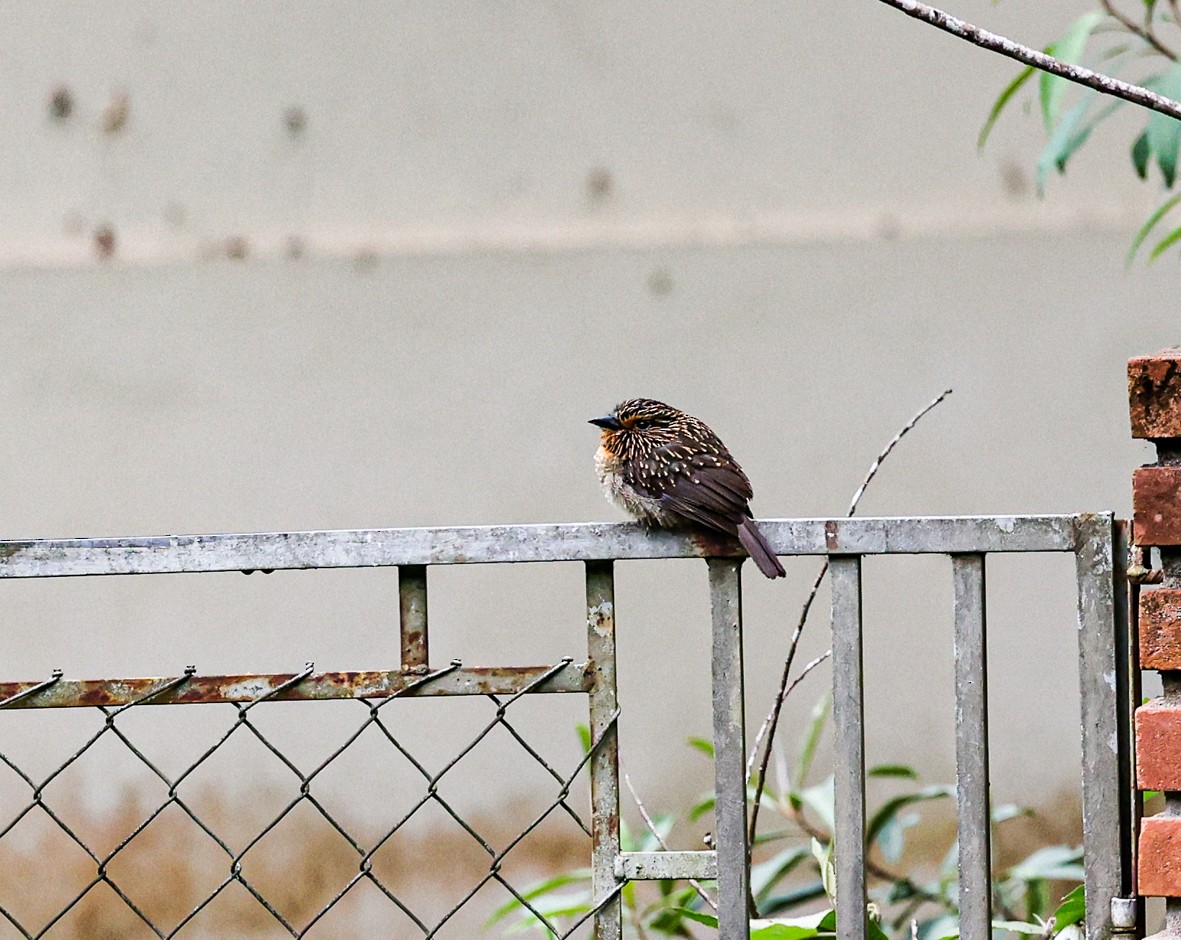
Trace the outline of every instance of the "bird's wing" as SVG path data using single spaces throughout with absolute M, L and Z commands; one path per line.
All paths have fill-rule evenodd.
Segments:
M 659 500 L 669 510 L 701 525 L 735 536 L 741 522 L 750 515 L 748 501 L 752 495 L 750 483 L 743 472 L 728 454 L 690 454 L 671 448 L 656 464 L 667 470 L 667 475 L 637 480 L 637 489 Z

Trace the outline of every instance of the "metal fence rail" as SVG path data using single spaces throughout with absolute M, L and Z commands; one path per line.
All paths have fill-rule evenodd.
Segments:
M 348 673 L 336 672 L 153 679 L 0 683 L 0 708 L 100 707 L 111 732 L 124 708 L 147 705 L 236 702 L 239 727 L 257 735 L 249 710 L 270 700 L 360 699 L 394 746 L 399 746 L 378 713 L 392 698 L 465 694 L 492 696 L 496 716 L 468 750 L 493 728 L 503 724 L 554 777 L 558 794 L 534 825 L 554 811 L 579 816 L 567 800 L 572 780 L 554 772 L 507 722 L 507 709 L 527 693 L 586 693 L 593 743 L 589 752 L 594 919 L 596 940 L 617 940 L 621 935 L 619 893 L 628 878 L 717 876 L 721 940 L 745 940 L 749 932 L 741 607 L 740 548 L 707 535 L 646 531 L 632 524 L 581 524 L 0 542 L 0 579 L 68 576 L 389 566 L 400 568 L 401 669 Z M 1121 756 L 1127 756 L 1127 658 L 1116 654 L 1126 637 L 1118 562 L 1121 531 L 1110 515 L 1084 515 L 763 521 L 759 526 L 779 555 L 829 555 L 832 565 L 838 934 L 844 940 L 860 940 L 866 935 L 864 714 L 861 655 L 861 559 L 868 554 L 950 554 L 954 573 L 957 680 L 956 723 L 962 937 L 983 940 L 991 933 L 985 600 L 986 555 L 999 552 L 1070 552 L 1076 557 L 1083 758 L 1085 855 L 1089 940 L 1106 940 L 1111 931 L 1110 901 L 1131 891 L 1125 838 L 1132 808 Z M 714 852 L 671 853 L 661 858 L 620 852 L 613 562 L 619 559 L 707 557 L 712 605 L 716 810 Z M 426 569 L 435 564 L 585 561 L 588 649 L 585 661 L 566 660 L 552 666 L 430 669 Z M 489 853 L 488 880 L 498 880 L 528 908 L 528 902 L 500 874 L 500 863 L 528 832 L 498 852 L 444 805 Z M 358 855 L 357 881 L 375 879 L 369 862 L 375 850 L 349 837 Z M 447 922 L 425 924 L 379 882 L 378 886 L 429 938 Z M 21 815 L 43 805 L 40 784 L 16 768 L 33 792 Z M 241 877 L 240 859 L 210 830 L 231 858 L 230 873 L 218 890 Z M 428 800 L 438 800 L 437 781 L 455 762 L 433 775 L 423 768 Z M 26 937 L 43 934 L 18 924 L 0 902 L 0 913 Z M 102 859 L 88 849 L 97 866 L 96 880 L 112 884 Z M 316 924 L 293 925 L 271 910 L 294 937 Z M 169 783 L 172 803 L 177 782 L 151 768 Z M 309 799 L 311 774 L 299 799 Z

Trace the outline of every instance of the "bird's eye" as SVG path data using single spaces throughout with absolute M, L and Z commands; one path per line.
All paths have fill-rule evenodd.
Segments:
M 639 430 L 646 430 L 652 426 L 651 420 L 647 419 L 641 419 L 635 422 L 634 427 Z

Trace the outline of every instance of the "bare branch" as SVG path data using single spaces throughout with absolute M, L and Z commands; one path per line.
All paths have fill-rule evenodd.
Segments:
M 758 755 L 759 748 L 765 734 L 770 726 L 774 713 L 769 713 L 765 718 L 753 743 L 747 766 L 747 782 L 749 786 L 754 763 Z M 782 698 L 786 699 L 811 671 L 830 658 L 833 650 L 830 649 L 809 662 L 786 690 Z M 826 565 L 824 570 L 828 570 Z
M 1046 72 L 1163 114 L 1181 120 L 1181 103 L 1144 88 L 1080 66 L 1066 63 L 1046 54 L 975 26 L 916 0 L 879 0 L 914 18 L 919 19 L 964 40 Z
M 788 687 L 790 672 L 807 619 L 829 565 L 826 559 L 815 578 L 810 591 L 802 607 L 801 612 L 789 643 L 789 648 L 782 673 L 779 689 L 772 707 L 763 725 L 766 730 L 766 741 L 755 786 L 755 790 L 749 826 L 749 844 L 754 847 L 759 810 L 776 729 L 784 702 L 787 696 L 803 676 L 818 663 L 809 664 L 796 682 Z M 922 418 L 952 393 L 950 388 L 945 390 L 916 413 L 891 439 L 870 466 L 861 484 L 854 494 L 846 515 L 853 516 L 869 484 L 875 477 L 882 464 L 906 434 L 910 432 Z
M 1177 61 L 1177 55 L 1168 47 L 1161 42 L 1156 35 L 1152 22 L 1152 7 L 1146 7 L 1145 18 L 1145 24 L 1141 26 L 1127 16 L 1115 6 L 1113 0 L 1100 0 L 1103 9 L 1124 28 L 1152 46 L 1155 50 L 1173 61 Z
M 668 845 L 651 818 L 630 779 L 629 775 L 625 771 L 623 778 L 626 786 L 645 824 L 657 841 L 663 851 L 669 851 Z M 688 879 L 689 883 L 705 903 L 717 913 L 717 904 L 709 895 L 698 881 L 694 879 Z

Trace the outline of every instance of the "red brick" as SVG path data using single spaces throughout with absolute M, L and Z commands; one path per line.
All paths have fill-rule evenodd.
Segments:
M 1128 382 L 1132 437 L 1155 439 L 1181 437 L 1181 349 L 1166 349 L 1154 355 L 1130 359 L 1128 363 Z
M 1181 466 L 1151 466 L 1135 470 L 1133 476 L 1133 503 L 1135 536 L 1138 545 L 1155 546 L 1181 546 Z
M 1181 897 L 1181 817 L 1165 816 L 1153 816 L 1142 819 L 1139 839 L 1137 875 L 1138 891 L 1141 895 L 1157 897 Z
M 1168 705 L 1159 699 L 1155 699 L 1137 709 L 1135 715 L 1137 786 L 1143 790 L 1181 790 L 1181 706 Z
M 1143 589 L 1139 595 L 1138 631 L 1141 668 L 1161 670 L 1181 670 L 1181 590 L 1161 588 Z

